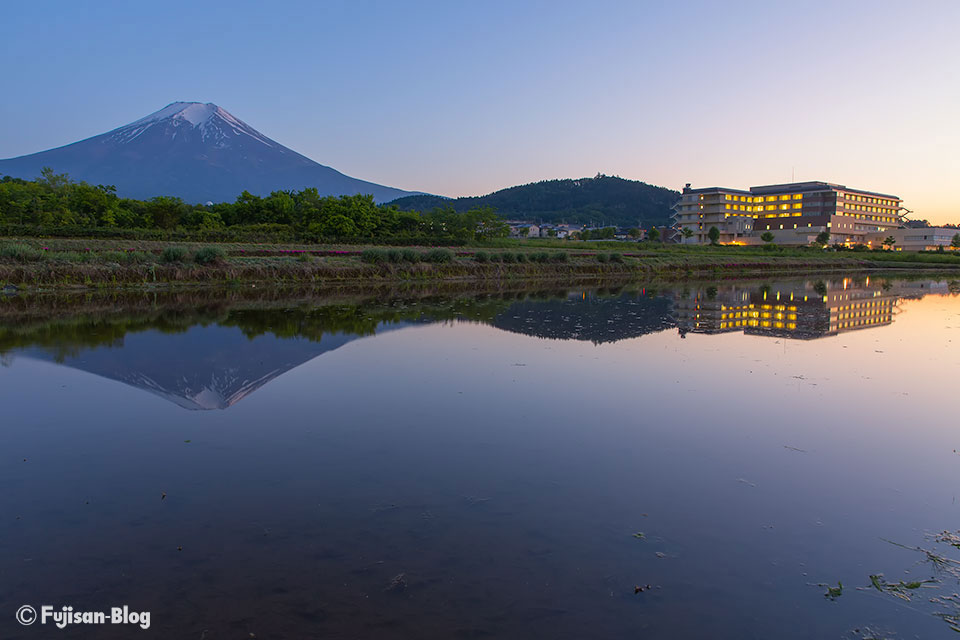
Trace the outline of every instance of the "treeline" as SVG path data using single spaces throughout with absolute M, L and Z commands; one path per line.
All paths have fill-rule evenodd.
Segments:
M 377 205 L 371 195 L 321 196 L 314 187 L 298 191 L 276 191 L 263 198 L 245 191 L 232 203 L 192 205 L 174 197 L 160 196 L 145 201 L 118 197 L 115 187 L 71 181 L 66 174 L 57 174 L 46 167 L 39 179 L 33 181 L 5 176 L 0 180 L 0 225 L 34 226 L 54 232 L 58 229 L 97 230 L 108 236 L 111 230 L 182 231 L 203 231 L 230 236 L 244 230 L 284 235 L 307 241 L 359 241 L 398 240 L 458 243 L 508 236 L 509 228 L 490 207 L 478 207 L 459 213 L 451 207 L 437 207 L 427 212 L 403 211 L 393 205 Z

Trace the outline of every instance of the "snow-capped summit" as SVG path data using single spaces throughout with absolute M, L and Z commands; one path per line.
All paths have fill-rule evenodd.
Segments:
M 202 140 L 210 140 L 220 148 L 228 146 L 231 139 L 240 136 L 248 136 L 261 143 L 271 147 L 277 144 L 214 103 L 185 102 L 175 102 L 147 116 L 110 132 L 111 139 L 123 144 L 130 143 L 152 127 L 163 126 L 171 127 L 172 136 L 176 136 L 178 128 L 186 128 L 199 129 Z
M 173 102 L 160 110 L 103 134 L 62 147 L 25 156 L 0 161 L 0 173 L 30 179 L 37 177 L 43 167 L 50 166 L 58 173 L 68 173 L 72 179 L 116 186 L 120 196 L 145 199 L 160 195 L 177 196 L 189 202 L 215 202 L 232 201 L 245 190 L 258 195 L 266 195 L 275 190 L 298 190 L 313 186 L 322 195 L 372 194 L 376 200 L 383 202 L 414 193 L 352 178 L 299 154 L 269 138 L 216 104 L 195 102 Z

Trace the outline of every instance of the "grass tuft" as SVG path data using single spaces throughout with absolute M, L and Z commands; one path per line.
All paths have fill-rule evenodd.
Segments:
M 208 246 L 197 250 L 194 254 L 193 259 L 195 263 L 204 266 L 222 263 L 225 259 L 226 254 L 220 247 L 212 246 Z

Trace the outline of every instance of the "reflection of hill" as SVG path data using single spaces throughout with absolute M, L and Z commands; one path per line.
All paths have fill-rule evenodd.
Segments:
M 125 383 L 158 395 L 188 409 L 225 409 L 278 376 L 326 352 L 331 351 L 359 337 L 351 334 L 327 334 L 318 342 L 301 338 L 281 339 L 271 335 L 249 338 L 238 328 L 198 325 L 180 333 L 168 334 L 152 331 L 128 335 L 122 341 L 122 347 L 89 349 L 57 359 L 64 365 Z M 28 349 L 25 355 L 53 361 L 53 353 L 39 349 Z
M 598 343 L 613 342 L 665 330 L 677 326 L 671 318 L 672 301 L 665 297 L 651 297 L 632 294 L 604 297 L 587 294 L 576 294 L 561 300 L 526 300 L 514 303 L 492 320 L 492 325 L 503 330 L 545 338 L 583 340 Z

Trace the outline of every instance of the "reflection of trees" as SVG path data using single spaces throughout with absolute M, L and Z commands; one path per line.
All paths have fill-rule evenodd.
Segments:
M 570 297 L 564 295 L 561 299 L 539 300 L 525 300 L 513 304 L 491 321 L 493 325 L 503 330 L 546 338 L 559 339 L 588 340 L 596 344 L 613 342 L 664 330 L 676 326 L 671 317 L 672 303 L 670 299 L 636 292 L 625 292 L 621 289 L 607 289 Z
M 232 312 L 218 322 L 222 325 L 240 328 L 249 338 L 270 334 L 280 338 L 305 338 L 319 342 L 324 334 L 341 333 L 363 336 L 374 334 L 378 326 L 384 323 L 419 322 L 439 321 L 460 318 L 488 321 L 510 301 L 502 297 L 488 299 L 467 299 L 412 301 L 395 301 L 387 303 L 338 304 L 318 306 L 304 306 L 285 309 L 245 309 Z
M 335 298 L 326 293 L 303 293 L 298 297 L 285 290 L 253 290 L 249 288 L 171 292 L 77 293 L 44 297 L 0 297 L 0 356 L 21 348 L 39 347 L 60 362 L 86 349 L 120 347 L 126 335 L 150 330 L 175 335 L 197 325 L 219 325 L 238 328 L 250 339 L 267 334 L 280 338 L 302 338 L 317 342 L 329 334 L 365 336 L 374 334 L 382 324 L 423 323 L 459 319 L 486 323 L 508 331 L 547 338 L 589 340 L 596 343 L 616 341 L 679 325 L 682 333 L 692 328 L 683 321 L 691 312 L 704 317 L 721 304 L 739 304 L 757 294 L 757 304 L 765 303 L 762 293 L 775 297 L 774 287 L 816 294 L 818 308 L 823 307 L 822 296 L 845 285 L 839 280 L 776 283 L 680 285 L 677 289 L 664 288 L 659 292 L 634 285 L 579 289 L 571 296 L 568 288 L 502 291 L 478 294 L 445 289 L 389 291 L 344 292 Z M 875 279 L 868 285 L 889 294 L 894 285 L 887 279 Z M 868 286 L 866 281 L 847 279 L 850 290 Z M 950 293 L 960 293 L 960 281 L 953 280 L 947 285 Z M 738 294 L 740 302 L 726 300 L 732 292 Z M 897 287 L 910 280 L 897 279 Z
M 0 355 L 20 348 L 37 347 L 46 350 L 59 362 L 77 355 L 84 349 L 122 346 L 125 335 L 147 331 L 157 331 L 169 334 L 181 333 L 196 325 L 218 325 L 238 328 L 249 338 L 270 334 L 279 338 L 303 338 L 318 342 L 327 334 L 373 335 L 381 323 L 426 322 L 462 318 L 488 322 L 515 299 L 512 294 L 461 298 L 443 298 L 396 300 L 385 302 L 370 300 L 353 303 L 284 305 L 275 303 L 260 307 L 247 304 L 213 303 L 185 308 L 179 304 L 169 307 L 147 304 L 141 309 L 112 313 L 105 311 L 91 313 L 75 310 L 49 319 L 33 318 L 12 322 L 7 319 L 0 320 Z
M 62 362 L 65 358 L 78 355 L 83 349 L 122 346 L 124 336 L 130 333 L 154 330 L 170 334 L 181 333 L 197 324 L 211 324 L 225 317 L 222 309 L 202 309 L 188 314 L 165 309 L 147 309 L 140 313 L 124 313 L 106 317 L 77 315 L 13 325 L 0 324 L 0 353 L 6 353 L 16 348 L 39 347 L 51 353 L 57 362 Z

